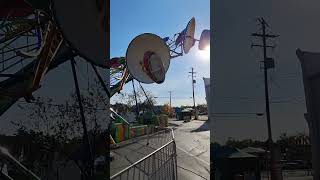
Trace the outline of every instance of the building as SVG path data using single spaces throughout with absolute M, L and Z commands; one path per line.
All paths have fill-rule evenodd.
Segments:
M 205 89 L 206 97 L 207 104 L 208 114 L 208 119 L 210 119 L 210 109 L 211 105 L 209 104 L 211 104 L 210 97 L 210 78 L 205 78 L 203 77 Z

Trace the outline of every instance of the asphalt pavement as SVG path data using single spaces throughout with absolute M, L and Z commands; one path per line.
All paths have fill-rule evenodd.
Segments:
M 174 119 L 169 119 L 169 125 L 174 131 L 175 140 L 177 149 L 177 157 L 178 175 L 178 179 L 185 180 L 197 180 L 210 179 L 210 133 L 207 118 L 202 116 L 203 117 L 198 118 L 202 120 L 193 120 L 189 122 L 185 122 Z M 119 148 L 113 149 L 111 151 L 114 157 L 114 161 L 111 161 L 110 167 L 110 172 L 111 176 L 115 174 L 139 160 L 153 152 L 158 148 L 147 143 L 148 139 L 146 136 L 138 139 L 129 143 L 121 145 Z M 163 144 L 165 142 L 161 142 L 159 145 Z
M 179 179 L 188 180 L 197 180 L 210 179 L 210 132 L 208 122 L 206 117 L 200 117 L 201 120 L 193 120 L 189 122 L 178 121 L 172 118 L 169 122 L 170 126 L 174 128 L 174 132 L 177 149 L 178 173 Z

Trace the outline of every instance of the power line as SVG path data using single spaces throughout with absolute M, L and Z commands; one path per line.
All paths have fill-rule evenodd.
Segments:
M 188 99 L 193 97 L 172 97 L 171 95 L 171 99 Z M 168 98 L 169 100 L 170 96 L 166 97 L 167 96 L 156 96 L 153 98 Z

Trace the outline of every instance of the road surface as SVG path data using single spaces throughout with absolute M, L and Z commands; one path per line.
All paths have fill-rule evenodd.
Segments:
M 206 121 L 207 117 L 204 117 L 203 120 L 193 120 L 189 122 L 185 123 L 183 121 L 179 121 L 173 120 L 169 121 L 171 127 L 175 127 L 174 130 L 175 139 L 177 148 L 178 174 L 179 179 L 190 180 L 198 180 L 210 179 L 210 132 L 209 128 L 208 121 Z
M 178 121 L 174 119 L 170 119 L 169 122 L 170 127 L 173 128 L 177 149 L 178 178 L 185 180 L 197 180 L 210 179 L 210 166 L 209 162 L 210 156 L 210 138 L 209 140 L 210 134 L 209 128 L 207 120 L 205 122 L 206 117 L 203 118 L 203 120 L 195 120 L 185 123 L 182 121 Z M 151 153 L 157 149 L 147 144 L 147 138 L 143 137 L 130 143 L 126 143 L 118 148 L 111 151 L 115 159 L 110 163 L 110 172 L 111 176 L 115 174 Z

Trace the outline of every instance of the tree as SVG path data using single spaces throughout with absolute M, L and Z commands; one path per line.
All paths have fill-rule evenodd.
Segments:
M 169 104 L 164 104 L 161 109 L 161 113 L 168 115 L 168 116 L 172 116 L 174 112 L 172 108 L 171 108 Z
M 197 105 L 197 107 L 198 111 L 202 113 L 206 113 L 207 114 L 208 113 L 207 104 L 201 104 Z
M 146 95 L 144 93 L 142 89 L 140 88 L 136 91 L 136 95 L 132 92 L 133 93 L 127 92 L 122 92 L 118 94 L 114 97 L 117 101 L 117 104 L 122 104 L 127 105 L 128 109 L 129 108 L 127 112 L 134 111 L 135 111 L 136 106 L 136 102 L 135 98 L 137 98 L 137 99 L 139 110 L 143 112 L 150 111 L 153 107 L 157 103 L 155 97 L 152 92 L 148 91 L 145 91 Z
M 282 133 L 279 138 L 276 142 L 280 146 L 281 150 L 281 152 L 285 154 L 285 158 L 289 160 L 291 160 L 302 159 L 307 161 L 311 161 L 311 148 L 309 136 L 303 133 L 297 133 L 293 135 L 290 135 L 290 136 L 285 133 Z
M 229 137 L 225 144 L 230 147 L 238 148 L 240 149 L 248 147 L 260 147 L 265 148 L 267 144 L 266 143 L 266 142 L 250 139 L 238 140 L 237 140 L 233 138 Z
M 56 103 L 50 98 L 38 97 L 32 104 L 19 104 L 18 106 L 28 114 L 28 118 L 26 120 L 12 121 L 12 124 L 16 125 L 18 129 L 23 129 L 30 131 L 40 132 L 46 135 L 52 135 L 60 142 L 65 142 L 74 138 L 81 138 L 83 134 L 79 106 L 77 97 L 75 93 L 71 93 L 69 98 L 65 102 L 60 104 Z M 109 111 L 107 107 L 108 99 L 99 87 L 100 86 L 97 81 L 95 86 L 90 89 L 82 93 L 81 98 L 83 104 L 86 123 L 88 129 L 91 133 L 96 134 L 100 133 L 103 129 L 107 129 L 108 125 L 107 120 L 109 116 Z
M 39 162 L 46 162 L 34 172 L 40 171 L 39 168 L 47 168 L 48 172 L 51 163 L 54 159 L 56 152 L 59 152 L 59 158 L 63 157 L 69 159 L 70 157 L 77 158 L 82 158 L 80 153 L 88 153 L 82 150 L 83 138 L 83 130 L 77 97 L 75 93 L 71 93 L 69 98 L 63 103 L 54 102 L 54 100 L 50 98 L 38 97 L 31 103 L 26 104 L 21 102 L 19 105 L 20 109 L 24 111 L 28 114 L 28 118 L 12 122 L 17 128 L 17 134 L 28 136 L 32 138 L 32 146 L 37 148 L 37 153 L 33 153 L 33 158 L 29 158 L 27 163 L 32 164 Z M 108 106 L 107 106 L 109 99 L 105 94 L 97 80 L 87 91 L 81 92 L 81 98 L 84 109 L 84 113 L 87 127 L 90 138 L 91 144 L 94 147 L 98 147 L 102 144 L 106 144 L 107 136 L 106 132 L 109 125 L 108 119 L 110 114 Z M 103 152 L 101 149 L 93 148 L 96 152 L 94 155 L 98 156 L 98 151 Z M 45 152 L 39 150 L 46 148 Z M 44 155 L 47 158 L 43 158 Z

